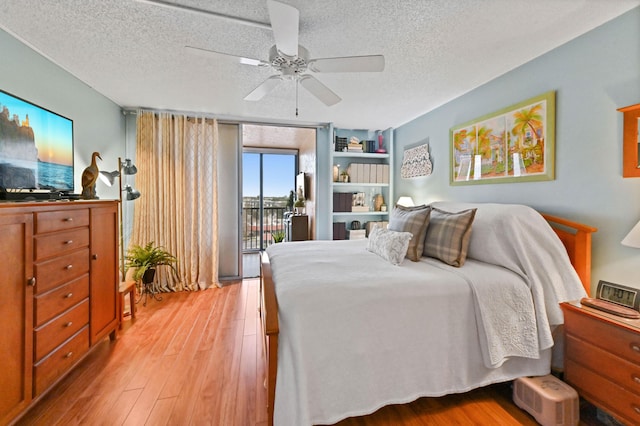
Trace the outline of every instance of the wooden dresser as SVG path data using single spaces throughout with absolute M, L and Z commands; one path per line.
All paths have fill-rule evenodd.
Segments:
M 0 334 L 0 358 L 4 362 L 0 372 L 0 425 L 12 422 L 68 372 L 87 354 L 90 348 L 109 334 L 113 340 L 117 326 L 118 248 L 118 234 L 117 201 L 75 201 L 71 202 L 0 203 L 0 251 L 3 255 L 4 263 L 0 277 L 0 315 L 4 321 L 4 332 Z
M 565 381 L 574 387 L 581 396 L 625 423 L 632 424 L 640 424 L 640 320 L 629 320 L 586 307 L 577 302 L 562 303 L 565 322 L 564 326 L 565 330 Z

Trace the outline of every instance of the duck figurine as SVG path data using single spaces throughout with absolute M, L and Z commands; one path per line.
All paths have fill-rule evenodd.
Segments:
M 83 189 L 81 196 L 84 199 L 98 199 L 95 188 L 96 182 L 99 176 L 99 171 L 96 160 L 97 159 L 103 160 L 98 152 L 93 152 L 92 157 L 91 164 L 83 171 L 81 180 Z

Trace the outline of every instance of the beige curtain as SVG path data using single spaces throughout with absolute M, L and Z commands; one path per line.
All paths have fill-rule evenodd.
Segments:
M 218 139 L 217 121 L 213 119 L 147 111 L 138 111 L 137 122 L 136 162 L 138 169 L 135 184 L 142 195 L 135 203 L 133 228 L 130 244 L 144 245 L 152 241 L 176 256 L 178 273 L 175 277 L 166 266 L 158 268 L 156 275 L 156 290 L 166 291 L 197 290 L 220 284 L 218 280 L 217 168 L 216 164 Z

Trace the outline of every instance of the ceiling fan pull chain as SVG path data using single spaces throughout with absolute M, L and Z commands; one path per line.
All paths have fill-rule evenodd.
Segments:
M 298 92 L 299 82 L 299 78 L 296 78 L 296 115 L 295 113 L 297 119 L 298 116 Z

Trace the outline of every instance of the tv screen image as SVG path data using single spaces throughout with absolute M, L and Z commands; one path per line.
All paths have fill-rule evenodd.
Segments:
M 67 118 L 0 90 L 0 188 L 8 191 L 33 190 L 42 190 L 62 192 L 74 192 L 73 161 L 73 121 Z

